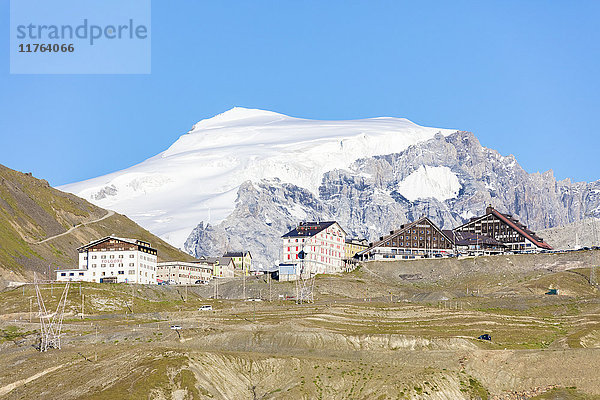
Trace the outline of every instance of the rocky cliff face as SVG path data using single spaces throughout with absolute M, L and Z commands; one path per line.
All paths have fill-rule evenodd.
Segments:
M 449 229 L 467 221 L 472 216 L 481 214 L 489 203 L 499 210 L 512 214 L 534 230 L 565 225 L 582 219 L 587 215 L 600 216 L 600 181 L 589 183 L 566 180 L 557 181 L 551 171 L 529 174 L 523 170 L 512 155 L 503 156 L 494 150 L 483 147 L 471 132 L 457 132 L 448 136 L 438 134 L 433 139 L 413 145 L 400 153 L 359 159 L 346 170 L 334 170 L 324 174 L 318 194 L 314 194 L 298 185 L 282 183 L 278 179 L 244 183 L 239 189 L 235 209 L 224 221 L 214 227 L 201 222 L 185 242 L 185 249 L 194 255 L 213 254 L 230 249 L 249 249 L 256 260 L 266 266 L 278 262 L 280 247 L 280 236 L 301 220 L 338 220 L 350 236 L 367 238 L 373 240 L 404 223 L 426 215 L 443 228 Z

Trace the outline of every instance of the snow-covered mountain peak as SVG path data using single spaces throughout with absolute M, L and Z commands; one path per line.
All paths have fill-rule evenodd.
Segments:
M 200 121 L 188 134 L 184 134 L 164 152 L 130 168 L 86 181 L 63 186 L 63 190 L 69 191 L 87 199 L 96 204 L 124 213 L 146 228 L 180 248 L 195 226 L 201 221 L 217 223 L 227 217 L 235 207 L 237 190 L 245 181 L 258 182 L 264 179 L 278 178 L 284 183 L 291 183 L 317 194 L 324 175 L 327 171 L 348 169 L 354 161 L 360 158 L 401 152 L 410 146 L 430 139 L 439 134 L 447 136 L 455 130 L 422 127 L 402 118 L 379 118 L 323 121 L 296 118 L 268 111 L 237 107 L 211 118 Z M 454 186 L 446 187 L 442 191 L 451 193 Z
M 285 115 L 270 111 L 258 109 L 253 109 L 242 107 L 233 107 L 233 108 L 210 118 L 204 119 L 195 124 L 189 133 L 195 133 L 200 132 L 206 129 L 221 128 L 228 126 L 232 126 L 240 123 L 247 124 L 251 123 L 255 124 L 260 123 L 267 123 L 270 121 L 283 120 L 281 119 L 292 118 Z

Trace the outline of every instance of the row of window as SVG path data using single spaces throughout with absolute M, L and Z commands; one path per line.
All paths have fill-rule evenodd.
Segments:
M 107 256 L 105 255 L 101 255 L 100 258 L 103 259 L 107 259 Z M 92 254 L 91 259 L 97 259 L 97 256 Z M 115 255 L 111 255 L 110 254 L 109 259 L 114 259 L 115 257 Z M 130 254 L 129 257 L 130 258 L 134 258 L 135 256 L 134 254 Z M 118 255 L 118 258 L 122 259 L 123 257 L 124 259 L 124 255 Z M 84 260 L 86 260 L 89 258 L 86 256 L 84 256 Z
M 67 276 L 67 273 L 66 272 L 62 272 L 61 274 L 60 272 L 60 276 L 65 277 Z M 74 272 L 70 272 L 69 271 L 68 276 L 75 276 L 75 273 Z M 78 276 L 84 276 L 84 273 L 79 271 Z
M 115 264 L 117 263 L 113 264 L 110 264 L 110 267 L 122 267 L 125 265 L 122 263 Z M 102 263 L 101 265 L 100 263 L 100 267 L 107 267 L 107 264 Z M 131 267 L 135 266 L 135 263 L 129 263 L 130 268 Z M 96 268 L 97 266 L 97 264 L 92 264 L 91 266 L 92 268 Z
M 423 241 L 425 237 L 421 236 L 417 237 L 418 236 L 413 236 L 413 240 L 417 240 L 418 237 L 418 240 Z M 401 235 L 398 239 L 402 240 L 403 238 L 406 240 L 410 240 L 411 238 L 410 236 L 402 237 Z M 437 242 L 437 237 L 433 236 L 435 237 L 428 237 L 427 240 L 432 240 Z M 445 238 L 442 237 L 441 236 L 440 241 L 445 241 Z M 388 243 L 389 245 L 389 242 Z

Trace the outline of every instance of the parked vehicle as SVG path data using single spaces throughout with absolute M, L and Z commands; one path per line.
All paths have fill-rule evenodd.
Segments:
M 213 310 L 213 309 L 212 305 L 203 305 L 197 310 L 202 311 L 209 311 Z
M 170 329 L 175 330 L 180 330 L 182 329 L 180 325 L 171 325 Z
M 484 340 L 491 341 L 491 335 L 487 334 L 483 334 L 478 337 L 479 340 Z

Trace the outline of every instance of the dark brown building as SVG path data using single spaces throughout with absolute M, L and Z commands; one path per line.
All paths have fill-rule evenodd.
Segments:
M 409 259 L 431 257 L 450 255 L 454 253 L 454 248 L 452 240 L 430 220 L 425 216 L 416 221 L 402 226 L 397 230 L 391 231 L 389 235 L 380 237 L 379 241 L 370 244 L 369 248 L 359 253 L 362 259 Z
M 486 214 L 479 217 L 474 217 L 468 222 L 454 229 L 455 233 L 465 232 L 489 237 L 505 245 L 508 251 L 525 251 L 552 250 L 551 246 L 520 222 L 509 214 L 503 214 L 490 206 L 486 208 Z

